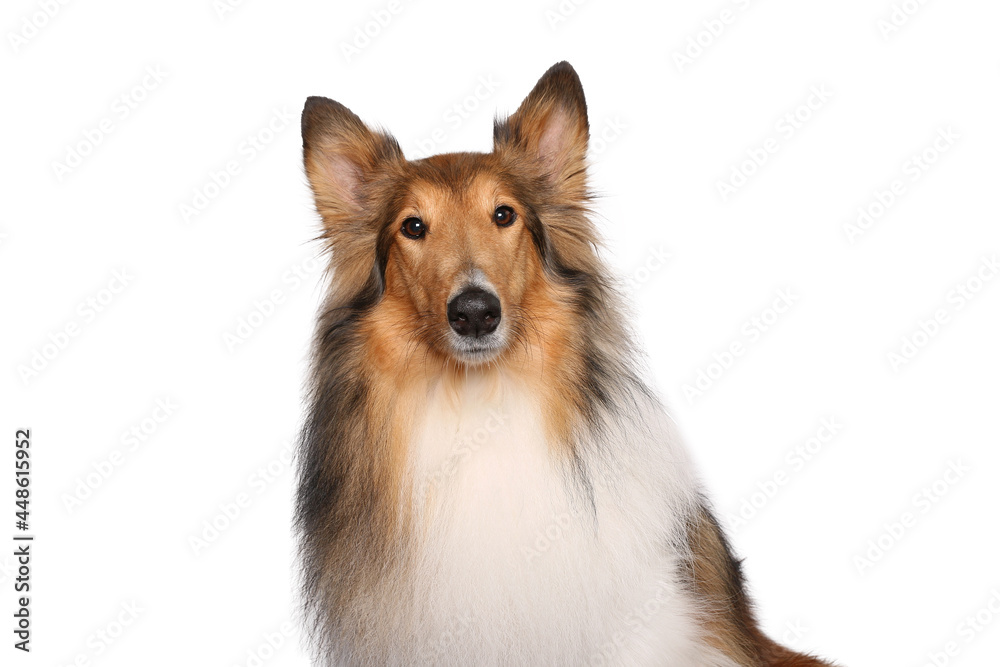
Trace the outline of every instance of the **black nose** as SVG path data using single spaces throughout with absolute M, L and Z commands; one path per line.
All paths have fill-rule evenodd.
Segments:
M 453 298 L 447 306 L 447 315 L 452 329 L 461 336 L 479 337 L 493 332 L 497 327 L 501 318 L 501 304 L 496 295 L 480 288 L 473 287 L 465 289 Z

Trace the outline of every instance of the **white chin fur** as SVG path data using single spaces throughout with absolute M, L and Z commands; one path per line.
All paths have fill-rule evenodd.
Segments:
M 358 603 L 355 614 L 376 620 L 377 638 L 352 654 L 351 664 L 520 665 L 662 665 L 720 667 L 733 664 L 703 644 L 695 603 L 680 584 L 678 559 L 666 546 L 683 541 L 684 521 L 696 503 L 696 483 L 671 423 L 657 403 L 637 394 L 621 402 L 633 408 L 607 420 L 598 443 L 590 433 L 581 433 L 577 460 L 570 466 L 548 444 L 537 398 L 502 372 L 474 372 L 453 384 L 440 384 L 431 392 L 415 427 L 410 471 L 417 543 L 411 571 L 384 573 L 384 594 Z M 590 484 L 580 486 L 581 471 Z
M 507 347 L 507 341 L 503 326 L 496 331 L 478 339 L 471 339 L 467 337 L 463 337 L 452 331 L 449 336 L 449 343 L 452 356 L 461 363 L 473 367 L 487 364 L 497 359 Z

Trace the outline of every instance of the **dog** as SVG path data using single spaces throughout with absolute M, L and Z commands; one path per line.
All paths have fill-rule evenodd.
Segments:
M 590 219 L 586 164 L 589 129 L 584 91 L 573 67 L 561 61 L 546 72 L 513 115 L 495 122 L 492 153 L 446 153 L 408 162 L 390 134 L 371 129 L 346 107 L 325 97 L 308 97 L 302 115 L 304 168 L 322 224 L 320 239 L 329 255 L 328 293 L 318 317 L 306 417 L 299 446 L 296 522 L 300 543 L 304 614 L 318 665 L 536 665 L 819 666 L 831 663 L 787 650 L 759 630 L 737 560 L 708 504 L 673 423 L 643 376 L 615 285 L 597 253 L 598 238 Z

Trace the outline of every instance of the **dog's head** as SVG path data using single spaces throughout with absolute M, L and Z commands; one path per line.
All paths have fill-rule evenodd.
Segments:
M 322 97 L 309 97 L 303 112 L 302 125 L 305 167 L 332 256 L 333 307 L 372 308 L 372 319 L 405 343 L 417 341 L 427 349 L 468 366 L 499 360 L 545 318 L 546 302 L 563 287 L 595 272 L 594 233 L 585 215 L 588 199 L 585 164 L 589 131 L 585 99 L 578 76 L 567 62 L 549 68 L 513 116 L 495 123 L 492 153 L 451 153 L 408 162 L 392 136 L 369 128 L 345 106 Z

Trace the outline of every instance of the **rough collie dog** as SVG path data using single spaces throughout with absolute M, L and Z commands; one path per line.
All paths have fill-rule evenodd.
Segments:
M 495 123 L 493 152 L 444 154 L 409 162 L 392 136 L 369 128 L 345 106 L 320 96 L 307 99 L 302 118 L 304 161 L 330 256 L 329 291 L 316 331 L 309 412 L 300 444 L 297 515 L 301 539 L 305 607 L 319 664 L 327 665 L 828 665 L 780 647 L 760 632 L 744 588 L 739 565 L 701 494 L 701 487 L 668 415 L 640 374 L 618 297 L 595 250 L 597 239 L 589 218 L 586 162 L 588 123 L 583 89 L 573 68 L 563 61 L 547 71 L 513 116 Z

